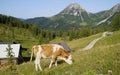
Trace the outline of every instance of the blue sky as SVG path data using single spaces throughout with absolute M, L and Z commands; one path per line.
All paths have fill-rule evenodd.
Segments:
M 3 14 L 16 17 L 20 18 L 24 18 L 24 19 L 28 18 L 39 17 L 49 17 L 57 14 L 61 11 L 67 6 L 72 3 L 76 3 L 80 4 L 81 7 L 90 12 L 91 12 L 95 13 L 100 11 L 109 9 L 113 7 L 115 5 L 119 3 L 120 3 L 120 0 L 0 0 L 0 14 Z

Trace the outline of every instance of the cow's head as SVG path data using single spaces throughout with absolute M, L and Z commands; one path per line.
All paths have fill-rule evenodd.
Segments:
M 69 56 L 65 56 L 64 61 L 69 64 L 72 64 L 72 56 L 70 54 Z
M 67 63 L 70 64 L 72 64 L 72 57 L 69 53 L 64 50 L 61 50 L 61 57 L 59 57 Z

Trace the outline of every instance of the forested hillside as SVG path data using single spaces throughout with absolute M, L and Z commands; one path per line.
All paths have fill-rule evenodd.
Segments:
M 113 20 L 111 24 L 111 30 L 116 31 L 116 30 L 120 30 L 120 14 L 118 14 Z
M 38 44 L 39 43 L 47 43 L 51 40 L 57 38 L 55 37 L 60 37 L 65 40 L 71 40 L 79 38 L 88 36 L 94 34 L 95 34 L 101 31 L 101 29 L 94 28 L 94 29 L 90 27 L 87 27 L 87 26 L 83 28 L 79 29 L 75 30 L 77 29 L 67 30 L 44 30 L 39 27 L 35 25 L 34 25 L 21 21 L 18 19 L 14 17 L 10 16 L 2 15 L 1 13 L 0 18 L 1 34 L 5 34 L 3 35 L 7 37 L 4 38 L 8 37 L 8 34 L 11 38 L 12 39 L 16 40 L 14 39 L 16 36 L 16 32 L 18 32 L 19 30 L 20 32 L 19 36 L 20 35 L 25 33 L 27 34 L 24 30 L 28 31 L 28 32 L 32 34 L 30 35 L 39 40 Z M 10 34 L 7 30 L 9 29 L 11 32 Z M 21 28 L 21 32 L 19 29 Z M 3 39 L 0 41 L 4 41 Z M 18 31 L 17 31 L 17 27 L 18 29 Z M 9 33 L 4 33 L 7 32 Z M 15 28 L 16 30 L 14 30 Z M 104 31 L 103 29 L 102 31 Z

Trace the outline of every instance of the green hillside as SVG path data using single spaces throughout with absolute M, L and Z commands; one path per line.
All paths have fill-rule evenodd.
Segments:
M 85 46 L 92 40 L 101 36 L 101 33 L 100 33 L 96 35 L 90 36 L 86 38 L 83 38 L 67 42 L 68 43 L 70 47 L 75 49 L 75 51 L 71 53 L 74 61 L 72 65 L 69 65 L 66 63 L 59 61 L 57 62 L 60 62 L 57 67 L 53 66 L 52 69 L 48 69 L 48 66 L 50 61 L 51 60 L 47 59 L 41 61 L 42 67 L 45 70 L 43 71 L 37 71 L 36 73 L 34 66 L 34 62 L 29 63 L 24 63 L 16 66 L 16 71 L 11 72 L 8 70 L 1 68 L 0 70 L 0 74 L 3 75 L 8 75 L 16 73 L 19 75 L 101 75 L 108 75 L 108 72 L 111 72 L 112 74 L 113 75 L 119 75 L 120 73 L 120 57 L 119 59 L 120 55 L 120 31 L 117 31 L 112 34 L 112 35 L 105 37 L 96 43 L 94 47 L 92 49 L 85 51 L 80 50 Z
M 38 39 L 36 39 L 30 31 L 30 30 L 23 28 L 14 27 L 10 27 L 4 24 L 0 24 L 0 42 L 4 42 L 8 43 L 9 41 L 12 42 L 20 43 L 22 47 L 22 48 L 26 48 L 27 50 L 27 51 L 24 52 L 23 50 L 23 56 L 28 56 L 29 55 L 29 51 L 28 50 L 30 50 L 33 45 L 34 44 L 38 44 Z

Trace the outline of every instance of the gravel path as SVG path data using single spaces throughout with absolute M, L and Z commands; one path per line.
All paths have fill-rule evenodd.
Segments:
M 88 50 L 92 48 L 95 44 L 96 42 L 105 37 L 108 35 L 110 35 L 110 33 L 112 34 L 112 32 L 105 32 L 104 32 L 100 38 L 95 39 L 91 42 L 84 48 L 82 49 L 84 50 Z

